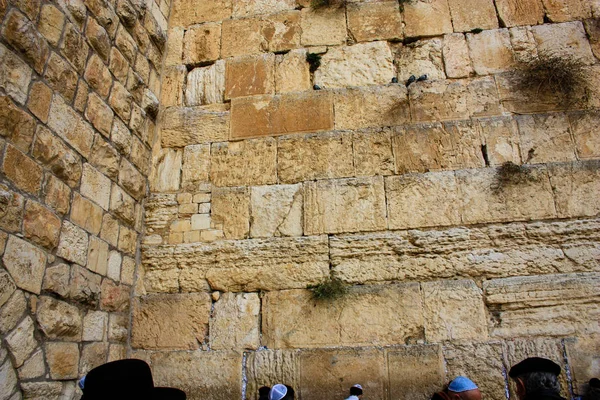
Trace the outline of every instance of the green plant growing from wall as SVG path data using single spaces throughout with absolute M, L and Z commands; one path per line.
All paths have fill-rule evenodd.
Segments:
M 518 67 L 518 83 L 520 87 L 534 96 L 547 95 L 557 98 L 560 104 L 564 106 L 570 106 L 587 101 L 589 82 L 587 66 L 582 59 L 572 56 L 559 55 L 551 52 L 539 52 L 538 57 L 522 63 Z
M 504 189 L 509 186 L 513 186 L 534 181 L 535 179 L 530 170 L 527 166 L 516 164 L 510 161 L 504 163 L 496 169 L 495 181 L 492 187 L 493 191 L 497 193 L 501 192 Z
M 315 72 L 320 66 L 321 64 L 321 55 L 314 53 L 308 53 L 306 56 L 306 60 L 309 64 L 309 68 L 311 73 Z
M 399 0 L 400 11 L 403 12 L 404 12 L 404 9 L 405 5 L 412 3 L 415 0 Z
M 330 278 L 316 285 L 309 287 L 315 300 L 321 300 L 325 301 L 338 299 L 344 296 L 347 292 L 347 286 L 344 282 L 337 278 Z

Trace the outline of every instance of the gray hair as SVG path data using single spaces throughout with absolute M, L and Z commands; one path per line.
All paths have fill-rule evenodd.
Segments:
M 557 376 L 551 373 L 545 372 L 532 372 L 519 376 L 523 381 L 525 388 L 526 394 L 530 394 L 544 390 L 548 390 L 556 393 L 560 393 L 560 384 Z

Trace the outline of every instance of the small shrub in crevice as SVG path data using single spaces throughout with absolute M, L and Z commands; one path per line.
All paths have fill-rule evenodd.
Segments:
M 413 2 L 415 0 L 399 0 L 400 10 L 402 13 L 404 10 L 404 6 Z
M 557 98 L 562 105 L 568 106 L 587 101 L 589 81 L 587 66 L 582 59 L 572 56 L 567 56 L 559 55 L 549 52 L 539 52 L 538 57 L 522 63 L 518 67 L 518 83 L 520 87 L 534 96 L 545 95 L 549 95 Z
M 346 0 L 312 0 L 311 3 L 311 7 L 314 9 L 324 8 L 335 7 L 342 7 L 346 5 L 348 1 Z
M 347 292 L 347 286 L 344 282 L 337 278 L 330 278 L 314 286 L 309 287 L 315 300 L 333 300 L 338 299 L 344 296 Z
M 315 72 L 320 66 L 321 64 L 321 55 L 314 53 L 308 53 L 306 56 L 306 60 L 309 64 L 309 68 L 311 73 Z
M 534 181 L 535 179 L 528 167 L 508 161 L 504 163 L 499 167 L 497 168 L 495 182 L 492 188 L 495 192 L 499 192 L 508 186 L 523 184 Z

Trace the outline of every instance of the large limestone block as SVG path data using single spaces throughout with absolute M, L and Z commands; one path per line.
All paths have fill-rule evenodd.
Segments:
M 83 170 L 80 191 L 82 195 L 90 199 L 100 205 L 104 210 L 108 210 L 110 203 L 111 183 L 110 179 L 89 164 L 83 164 Z
M 411 174 L 386 178 L 386 190 L 389 224 L 389 229 L 400 229 L 439 226 L 457 225 L 461 223 L 461 219 L 459 207 L 460 199 L 458 184 L 453 172 L 438 172 L 440 173 Z
M 586 336 L 588 335 L 569 340 L 565 340 L 565 348 L 571 374 L 573 385 L 573 390 L 576 394 L 583 395 L 590 379 L 600 375 L 600 336 L 596 335 Z
M 332 48 L 322 56 L 320 68 L 315 71 L 314 78 L 315 84 L 327 88 L 344 88 L 350 86 L 382 85 L 390 82 L 395 73 L 392 52 L 386 41 L 375 42 Z
M 189 190 L 193 192 L 197 191 L 202 183 L 208 182 L 210 163 L 210 146 L 207 144 L 203 144 L 199 145 L 194 145 L 186 146 L 183 154 L 182 177 L 182 183 L 181 185 L 184 190 Z
M 94 132 L 92 127 L 68 105 L 64 101 L 61 96 L 54 96 L 50 110 L 48 125 L 53 131 L 75 148 L 84 157 L 89 158 L 92 146 L 94 136 Z
M 423 36 L 434 36 L 453 32 L 450 10 L 448 4 L 448 0 L 417 0 L 404 5 L 404 12 L 405 34 L 407 38 Z
M 6 303 L 0 310 L 0 331 L 3 335 L 15 328 L 20 321 L 23 315 L 28 309 L 28 305 L 23 291 L 16 290 Z M 33 346 L 38 345 L 35 342 Z M 32 321 L 30 325 L 34 325 Z
M 200 63 L 214 61 L 220 58 L 221 32 L 221 24 L 210 23 L 191 27 L 185 32 L 183 40 L 183 63 L 192 65 Z
M 384 185 L 383 177 L 355 178 L 336 180 L 323 180 L 304 183 L 304 232 L 308 235 L 327 233 L 332 233 L 366 231 L 382 230 L 386 228 L 386 217 Z
M 550 114 L 520 115 L 516 117 L 520 134 L 520 143 L 522 159 L 531 162 L 537 163 L 550 162 L 572 161 L 576 160 L 575 147 L 571 133 L 568 116 L 562 113 L 552 113 Z
M 354 175 L 352 156 L 352 137 L 344 133 L 333 132 L 324 134 L 301 135 L 286 136 L 278 139 L 277 167 L 279 180 L 284 183 L 293 183 L 317 179 L 350 177 Z
M 32 74 L 32 69 L 11 51 L 3 45 L 0 45 L 0 87 L 10 96 L 16 101 L 21 104 L 24 104 L 27 98 L 28 89 Z
M 2 270 L 0 273 L 0 307 L 2 307 L 9 299 L 12 295 L 16 289 L 16 286 L 10 276 L 6 271 Z
M 600 206 L 596 200 L 600 195 L 600 163 L 596 160 L 592 161 L 549 165 L 550 180 L 554 193 L 557 213 L 560 218 L 569 217 L 592 216 L 597 215 L 600 211 Z
M 356 41 L 360 42 L 380 40 L 403 39 L 403 30 L 402 19 L 397 1 L 387 1 L 384 2 L 349 3 L 347 6 L 347 15 L 349 32 Z
M 359 131 L 352 134 L 353 158 L 353 162 L 356 176 L 390 175 L 394 174 L 395 169 L 395 165 L 392 147 L 392 143 L 391 130 L 386 128 L 381 129 L 368 129 Z
M 239 188 L 216 188 L 212 190 L 210 220 L 214 226 L 222 230 L 226 239 L 243 239 L 249 237 L 250 223 L 250 193 L 248 188 L 243 187 Z M 195 231 L 194 222 L 194 215 L 192 218 L 192 227 Z M 201 229 L 206 229 L 210 228 L 210 224 L 206 227 L 201 227 Z
M 40 299 L 37 311 L 37 320 L 43 333 L 50 339 L 58 339 L 64 341 L 80 341 L 82 336 L 83 320 L 78 308 L 68 303 L 43 295 Z
M 263 386 L 272 386 L 277 383 L 284 382 L 294 388 L 299 388 L 299 371 L 298 358 L 299 352 L 294 350 L 268 350 L 263 348 L 258 351 L 248 353 L 246 364 L 246 375 L 248 379 L 247 386 L 247 394 L 250 398 L 254 398 L 258 397 L 258 389 Z
M 326 130 L 333 128 L 333 95 L 329 92 L 304 92 L 302 93 L 290 93 L 273 96 L 266 95 L 233 99 L 231 104 L 231 138 L 244 138 L 289 133 L 312 132 Z
M 24 233 L 26 238 L 41 246 L 52 250 L 58 243 L 59 236 L 61 225 L 60 219 L 48 209 L 36 202 L 32 201 L 28 201 L 26 206 L 23 224 Z
M 600 122 L 600 113 L 592 111 L 593 112 L 577 112 L 569 114 L 569 120 L 576 146 L 577 154 L 580 159 L 600 158 L 600 137 L 595 134 L 595 127 L 599 126 Z
M 467 376 L 477 384 L 485 398 L 496 400 L 503 400 L 506 398 L 505 389 L 505 379 L 503 373 L 505 369 L 503 361 L 503 348 L 502 343 L 496 342 L 489 342 L 487 343 L 461 343 L 445 344 L 443 350 L 445 362 L 449 378 L 459 376 Z
M 180 179 L 181 175 L 183 151 L 170 148 L 160 149 L 159 155 L 153 159 L 153 167 L 150 179 L 150 189 L 153 191 L 163 192 L 170 191 L 177 191 L 180 187 Z
M 332 346 L 365 346 L 395 344 L 423 339 L 423 312 L 420 292 L 418 284 L 398 284 L 392 285 L 352 286 L 343 298 L 331 301 L 314 301 L 311 291 L 303 290 L 275 291 L 267 293 L 263 299 L 263 314 L 262 323 L 263 343 L 269 348 L 308 348 Z
M 159 232 L 170 226 L 171 222 L 177 217 L 177 213 L 178 205 L 175 194 L 167 194 L 153 193 L 147 198 L 145 206 L 145 224 L 148 233 L 152 233 Z
M 446 77 L 444 70 L 444 63 L 442 59 L 442 39 L 437 38 L 433 39 L 426 39 L 399 46 L 395 52 L 394 61 L 398 71 L 397 77 L 400 82 L 405 82 L 409 79 L 411 75 L 420 76 L 426 74 L 430 80 L 445 79 Z
M 262 34 L 265 21 L 258 18 L 247 18 L 245 19 L 236 19 L 224 20 L 222 24 L 222 40 L 221 57 L 226 58 L 260 53 L 268 47 L 266 40 Z M 241 37 L 245 40 L 236 40 Z
M 79 182 L 82 172 L 82 166 L 80 157 L 65 144 L 47 128 L 40 126 L 37 130 L 36 135 L 36 139 L 33 146 L 32 155 L 40 161 L 49 166 L 52 172 L 70 186 L 75 187 Z
M 493 166 L 498 166 L 509 161 L 517 164 L 521 164 L 520 146 L 520 139 L 516 122 L 510 117 L 495 117 L 491 118 L 479 119 L 475 121 L 481 134 L 481 139 L 483 143 L 489 164 Z
M 335 129 L 359 129 L 363 128 L 400 125 L 410 121 L 410 108 L 408 103 L 407 90 L 404 85 L 389 85 L 383 86 L 342 89 L 335 92 L 334 100 L 335 108 Z
M 109 248 L 107 243 L 101 240 L 94 236 L 91 235 L 88 248 L 88 257 L 87 268 L 91 271 L 103 276 L 106 276 L 108 267 Z
M 16 187 L 33 195 L 37 196 L 41 187 L 43 175 L 43 171 L 40 165 L 17 149 L 11 145 L 7 145 L 1 168 L 3 175 L 11 181 Z
M 469 51 L 464 34 L 460 33 L 452 33 L 444 36 L 443 47 L 442 51 L 443 55 L 445 72 L 448 78 L 464 78 L 470 76 L 473 72 L 472 62 L 469 55 Z
M 233 1 L 233 18 L 240 18 L 254 15 L 269 14 L 292 10 L 296 7 L 296 0 L 247 0 L 245 1 Z
M 429 342 L 439 342 L 447 340 L 485 340 L 488 336 L 486 312 L 481 291 L 472 280 L 457 280 L 453 281 L 442 281 L 423 283 L 425 335 Z
M 27 152 L 33 140 L 33 136 L 35 132 L 35 120 L 28 114 L 20 109 L 12 102 L 8 96 L 2 96 L 0 99 L 0 121 L 1 127 L 0 132 L 0 136 L 7 138 L 18 148 L 22 151 Z M 47 119 L 49 103 L 49 99 L 44 99 L 40 99 L 41 103 L 46 100 L 47 102 L 45 111 L 35 112 L 33 114 L 45 114 L 45 118 L 42 115 L 41 119 Z M 31 110 L 37 108 L 32 103 L 31 99 L 35 97 L 36 85 L 32 86 L 32 94 L 28 106 Z M 38 83 L 45 88 L 47 88 L 44 84 Z
M 84 230 L 67 221 L 63 221 L 58 248 L 56 255 L 65 259 L 76 263 L 82 266 L 85 266 L 87 261 L 88 245 L 88 235 Z
M 28 316 L 20 322 L 20 323 L 17 327 L 5 336 L 7 347 L 14 361 L 14 366 L 18 368 L 28 359 L 30 354 L 38 347 L 38 343 L 35 337 L 35 332 L 34 321 Z
M 199 2 L 194 0 L 174 0 L 172 6 L 170 21 L 170 27 L 187 27 L 191 25 L 211 21 L 220 21 L 230 18 L 232 14 L 232 0 L 208 0 Z
M 527 25 L 537 25 L 543 23 L 544 17 L 544 9 L 541 0 L 496 0 L 496 5 L 498 13 L 498 16 L 505 26 L 509 27 Z
M 387 351 L 387 357 L 390 382 L 390 393 L 394 394 L 394 398 L 403 399 L 417 399 L 424 400 L 430 398 L 432 393 L 438 391 L 444 384 L 445 380 L 445 373 L 441 349 L 439 345 L 418 345 L 414 346 L 406 346 L 394 348 Z
M 263 22 L 261 33 L 266 43 L 266 51 L 274 53 L 280 53 L 301 47 L 301 35 L 303 32 L 301 26 L 301 12 L 296 10 L 282 12 L 277 14 L 271 15 L 266 19 L 262 18 Z
M 172 107 L 168 108 L 161 113 L 160 133 L 161 141 L 163 147 L 184 147 L 189 145 L 226 140 L 229 132 L 229 105 L 223 104 L 216 104 L 202 107 Z
M 211 154 L 210 177 L 212 183 L 216 186 L 243 186 L 273 184 L 277 182 L 276 173 L 276 156 L 277 150 L 275 138 L 265 138 L 233 142 L 213 143 L 211 147 Z
M 498 181 L 498 169 L 485 169 L 457 171 L 456 175 L 461 194 L 461 208 L 462 222 L 470 224 L 474 223 L 546 219 L 556 217 L 556 212 L 552 190 L 548 177 L 548 173 L 544 167 L 529 167 L 526 179 L 516 183 L 511 182 L 503 184 Z
M 260 300 L 258 294 L 254 293 L 224 293 L 214 305 L 214 309 L 210 321 L 210 343 L 211 349 L 217 350 L 256 349 L 259 347 L 259 326 Z
M 0 395 L 3 400 L 12 398 L 19 399 L 20 397 L 17 375 L 13 366 L 9 358 L 5 358 L 4 355 L 6 354 L 4 349 L 1 349 L 4 353 L 2 362 L 0 360 Z M 14 392 L 14 396 L 10 397 L 12 396 Z
M 2 34 L 6 41 L 19 51 L 24 58 L 38 73 L 42 73 L 49 54 L 49 47 L 47 42 L 44 37 L 40 34 L 33 23 L 23 14 L 15 9 L 9 10 L 9 12 L 3 25 Z
M 475 72 L 479 75 L 484 75 L 500 73 L 514 68 L 515 64 L 514 57 L 511 45 L 510 36 L 508 29 L 495 29 L 491 30 L 487 30 L 477 34 L 467 33 L 466 36 L 471 58 Z
M 512 72 L 494 75 L 497 83 L 498 93 L 502 106 L 506 111 L 518 114 L 523 114 L 542 113 L 552 111 L 564 110 L 569 107 L 565 102 L 565 97 L 560 93 L 550 93 L 546 91 L 530 90 L 523 87 L 520 75 Z M 528 54 L 526 50 L 525 54 Z
M 360 382 L 365 392 L 369 394 L 369 398 L 376 399 L 384 399 L 387 391 L 386 382 L 388 374 L 384 351 L 376 348 L 369 348 L 365 349 L 326 349 L 301 352 L 298 357 L 299 369 L 299 390 L 303 398 L 322 399 L 342 398 L 348 394 L 349 387 L 356 384 L 352 382 Z
M 533 34 L 538 46 L 538 52 L 566 57 L 576 58 L 588 64 L 596 62 L 589 43 L 587 39 L 584 27 L 581 21 L 575 21 L 556 24 L 545 24 L 532 27 Z
M 197 351 L 195 352 L 181 352 L 159 353 L 153 354 L 151 360 L 154 380 L 156 386 L 169 386 L 179 388 L 185 391 L 189 400 L 198 400 L 210 398 L 217 400 L 228 400 L 242 397 L 242 353 L 227 351 L 228 352 Z
M 265 55 L 251 56 L 231 58 L 226 61 L 225 76 L 225 99 L 229 99 L 237 97 L 249 96 L 265 94 L 273 94 L 275 90 L 275 55 L 269 53 Z
M 333 46 L 345 44 L 347 35 L 346 16 L 345 9 L 341 7 L 327 7 L 316 9 L 310 7 L 302 8 L 301 25 L 301 42 L 303 46 L 325 46 L 323 45 Z
M 453 26 L 455 32 L 463 32 L 470 31 L 474 29 L 481 29 L 485 30 L 498 28 L 498 21 L 495 6 L 493 0 L 448 0 Z
M 187 106 L 196 106 L 206 104 L 220 103 L 223 102 L 225 89 L 225 68 L 226 64 L 224 60 L 219 60 L 211 66 L 205 67 L 194 68 L 187 76 L 187 82 L 185 88 L 185 97 Z
M 47 258 L 46 253 L 33 245 L 15 236 L 10 235 L 8 240 L 2 261 L 8 272 L 9 272 L 17 287 L 36 294 L 40 294 Z
M 250 237 L 302 236 L 303 231 L 302 222 L 303 198 L 302 186 L 299 184 L 295 185 L 258 186 L 251 188 L 250 211 L 251 218 Z
M 392 140 L 396 164 L 396 173 L 403 174 L 409 172 L 424 172 L 438 170 L 457 169 L 483 167 L 484 163 L 481 152 L 481 140 L 477 125 L 469 121 L 459 121 L 455 123 L 439 123 L 408 125 L 396 128 Z
M 181 349 L 190 350 L 197 349 L 200 343 L 205 342 L 205 337 L 208 333 L 208 327 L 211 305 L 210 295 L 206 293 L 195 293 L 191 294 L 151 295 L 134 299 L 133 305 L 132 334 L 132 347 L 148 349 Z
M 549 21 L 554 22 L 562 22 L 580 19 L 582 20 L 591 17 L 591 12 L 592 2 L 581 0 L 542 0 L 546 11 L 546 15 Z
M 412 118 L 416 121 L 433 121 L 466 119 L 470 117 L 497 116 L 502 114 L 495 82 L 492 76 L 474 79 L 429 81 L 412 84 L 409 88 L 409 95 Z
M 293 50 L 285 54 L 276 56 L 275 67 L 275 85 L 277 94 L 299 91 L 306 91 L 311 89 L 311 78 L 308 64 L 306 58 L 307 51 L 303 49 Z
M 492 280 L 484 282 L 484 288 L 486 296 L 486 302 L 492 312 L 494 322 L 491 334 L 499 337 L 542 336 L 572 336 L 580 334 L 600 333 L 598 322 L 600 311 L 597 301 L 600 294 L 599 287 L 600 275 L 595 272 L 588 273 L 553 275 L 526 277 L 517 277 Z
M 8 186 L 0 183 L 0 227 L 6 231 L 11 232 L 20 232 L 23 215 L 25 201 L 22 195 L 14 191 L 10 190 Z
M 51 342 L 45 344 L 45 351 L 51 378 L 55 380 L 59 380 L 76 379 L 78 376 L 78 368 L 80 355 L 79 351 L 78 344 L 72 343 Z

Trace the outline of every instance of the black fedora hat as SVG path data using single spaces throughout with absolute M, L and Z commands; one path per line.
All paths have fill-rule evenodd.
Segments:
M 186 400 L 186 393 L 176 388 L 170 388 L 154 387 L 151 371 L 147 363 L 142 360 L 134 359 L 127 359 L 107 363 L 93 369 L 86 375 L 83 386 L 83 395 L 81 400 L 102 400 L 106 399 L 113 400 L 129 400 L 133 399 L 148 400 Z
M 561 373 L 561 367 L 557 364 L 549 359 L 537 357 L 530 357 L 520 362 L 512 367 L 509 372 L 509 377 L 514 378 L 527 373 L 536 372 L 545 372 L 550 373 L 557 376 Z

